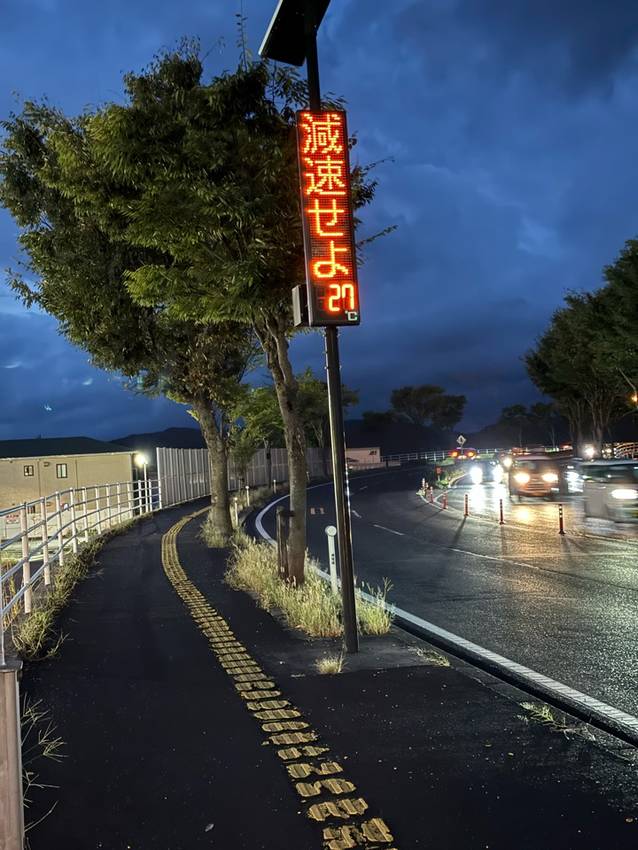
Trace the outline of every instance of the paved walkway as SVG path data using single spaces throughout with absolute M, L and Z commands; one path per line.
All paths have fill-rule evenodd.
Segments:
M 472 678 L 463 665 L 433 666 L 417 652 L 421 645 L 409 638 L 369 641 L 338 677 L 315 675 L 312 662 L 327 650 L 328 642 L 311 644 L 285 629 L 244 595 L 223 584 L 224 553 L 205 549 L 198 537 L 198 520 L 174 526 L 192 507 L 158 514 L 105 546 L 97 570 L 81 585 L 61 624 L 69 636 L 58 658 L 28 667 L 22 687 L 31 700 L 43 699 L 66 743 L 66 759 L 38 766 L 41 780 L 59 788 L 37 794 L 28 817 L 34 821 L 56 800 L 58 805 L 31 833 L 31 850 L 129 850 L 196 850 L 200 848 L 255 848 L 309 850 L 352 848 L 517 848 L 634 848 L 638 842 L 637 803 L 633 750 L 616 750 L 524 720 L 511 689 Z

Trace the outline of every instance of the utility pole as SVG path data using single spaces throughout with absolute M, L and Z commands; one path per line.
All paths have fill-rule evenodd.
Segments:
M 341 575 L 341 586 L 345 648 L 348 653 L 358 653 L 358 635 L 354 586 L 354 576 L 347 467 L 346 462 L 338 335 L 337 324 L 328 324 L 324 326 L 326 365 L 330 420 L 331 446 L 338 546 Z M 309 96 L 309 109 L 311 113 L 321 112 L 321 102 L 316 37 L 318 28 L 330 0 L 303 0 L 303 16 L 298 0 L 280 0 L 260 50 L 262 57 L 300 65 L 305 57 Z M 355 311 L 351 309 L 349 322 L 359 324 L 358 298 Z

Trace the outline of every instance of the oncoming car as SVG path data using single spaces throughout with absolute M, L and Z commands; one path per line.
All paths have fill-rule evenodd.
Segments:
M 473 461 L 469 467 L 469 475 L 473 484 L 492 483 L 500 484 L 504 475 L 503 469 L 497 461 L 489 460 Z
M 585 517 L 608 519 L 617 522 L 638 522 L 638 460 L 624 460 L 595 461 L 583 464 L 581 468 Z
M 544 455 L 523 455 L 515 457 L 509 470 L 508 479 L 509 492 L 511 497 L 516 496 L 520 499 L 524 496 L 543 497 L 553 499 L 561 490 L 561 470 L 556 461 Z

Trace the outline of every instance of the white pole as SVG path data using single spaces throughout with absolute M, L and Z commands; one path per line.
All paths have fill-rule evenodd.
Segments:
M 273 493 L 276 494 L 277 492 L 277 480 L 275 479 L 273 479 Z
M 48 525 L 46 507 L 46 501 L 43 496 L 40 501 L 41 505 L 42 519 L 42 530 L 43 552 L 44 578 L 44 582 L 45 586 L 49 586 L 51 582 L 51 577 L 49 561 L 49 540 Z
M 24 603 L 24 614 L 31 613 L 32 607 L 32 592 L 30 583 L 31 579 L 31 574 L 29 558 L 28 528 L 27 523 L 26 503 L 23 503 L 20 509 L 21 541 L 23 564 L 22 570 L 23 586 L 25 590 L 23 599 Z
M 250 487 L 247 483 L 245 486 L 246 496 L 246 504 L 248 508 L 250 505 Z
M 58 519 L 58 533 L 57 538 L 58 542 L 59 556 L 58 563 L 61 568 L 64 563 L 64 554 L 63 533 L 62 528 L 63 524 L 60 493 L 58 491 L 55 495 L 55 502 Z
M 81 490 L 82 494 L 83 504 L 84 528 L 84 543 L 88 542 L 89 537 L 88 508 L 88 491 L 86 487 Z
M 338 594 L 337 564 L 336 562 L 335 539 L 337 532 L 337 528 L 331 525 L 326 527 L 325 532 L 328 539 L 329 565 L 331 588 L 334 594 Z
M 116 485 L 116 520 L 118 524 L 122 522 L 121 492 L 121 486 L 119 482 Z
M 143 465 L 144 485 L 144 513 L 149 513 L 148 494 L 148 488 L 147 465 L 146 461 Z
M 234 515 L 235 523 L 235 527 L 238 528 L 239 527 L 238 508 L 238 500 L 237 496 L 234 496 L 233 501 Z
M 76 502 L 76 492 L 75 488 L 71 488 L 69 496 L 70 502 L 71 525 L 72 539 L 72 550 L 75 555 L 78 551 L 78 530 L 77 525 Z

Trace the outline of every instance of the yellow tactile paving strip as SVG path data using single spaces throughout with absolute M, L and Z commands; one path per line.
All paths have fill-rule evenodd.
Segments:
M 356 794 L 356 786 L 343 776 L 343 769 L 330 755 L 328 748 L 321 745 L 318 735 L 303 718 L 302 713 L 286 700 L 271 677 L 265 674 L 243 645 L 239 642 L 226 622 L 192 583 L 180 565 L 176 543 L 178 534 L 189 521 L 204 513 L 206 509 L 181 518 L 162 538 L 162 560 L 165 573 L 176 591 L 188 608 L 197 625 L 207 638 L 218 661 L 233 681 L 239 697 L 259 724 L 267 742 L 274 746 L 301 801 L 305 815 L 322 825 L 323 850 L 348 850 L 353 847 L 369 850 L 396 850 L 390 830 L 382 819 L 370 816 L 366 800 Z

